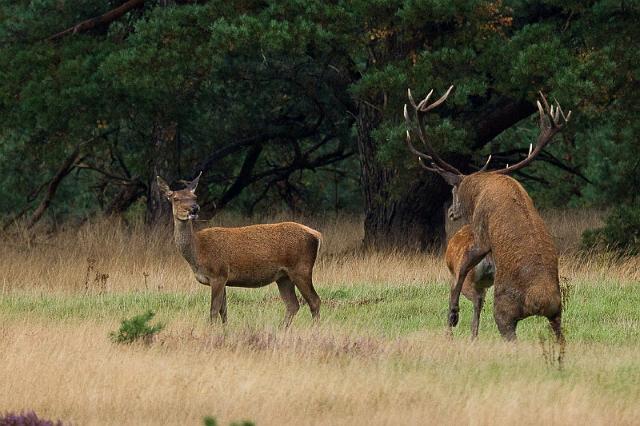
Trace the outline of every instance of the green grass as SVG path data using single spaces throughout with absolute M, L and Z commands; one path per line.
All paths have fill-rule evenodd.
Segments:
M 388 337 L 400 336 L 425 330 L 444 330 L 447 310 L 448 285 L 443 283 L 427 283 L 398 287 L 366 286 L 336 286 L 319 290 L 323 303 L 321 314 L 323 323 Z M 208 317 L 209 294 L 206 287 L 182 293 L 148 292 L 89 294 L 41 294 L 17 291 L 0 295 L 0 318 L 35 316 L 56 320 L 74 320 L 117 321 L 148 310 L 156 311 L 159 320 L 170 323 L 174 319 L 185 319 L 204 323 Z M 569 341 L 603 343 L 622 345 L 637 345 L 640 339 L 640 286 L 631 284 L 614 284 L 574 283 L 564 316 L 565 331 Z M 276 327 L 282 319 L 284 308 L 274 285 L 259 289 L 228 288 L 229 327 L 244 326 L 260 327 L 271 324 Z M 547 321 L 543 318 L 533 317 L 520 322 L 518 329 L 519 338 L 523 340 L 537 340 L 541 334 L 547 332 Z M 480 335 L 482 339 L 498 339 L 499 335 L 492 317 L 492 294 L 490 290 L 481 321 Z M 454 334 L 468 337 L 472 305 L 463 298 L 461 304 L 461 320 Z M 292 326 L 305 326 L 311 322 L 307 306 L 302 306 Z

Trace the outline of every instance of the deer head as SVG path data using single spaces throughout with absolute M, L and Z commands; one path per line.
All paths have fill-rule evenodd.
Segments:
M 183 221 L 197 219 L 200 207 L 197 203 L 197 198 L 195 193 L 202 171 L 193 181 L 187 183 L 185 188 L 181 190 L 175 191 L 170 190 L 168 184 L 159 176 L 157 176 L 157 184 L 162 194 L 171 202 L 172 206 L 173 215 L 175 219 Z
M 409 102 L 412 106 L 414 119 L 412 120 L 409 114 L 408 104 L 404 105 L 404 116 L 408 126 L 406 137 L 407 146 L 412 153 L 416 155 L 421 166 L 427 170 L 438 173 L 448 183 L 452 186 L 452 204 L 448 211 L 449 217 L 453 220 L 459 219 L 462 215 L 462 204 L 458 197 L 458 188 L 467 176 L 441 158 L 433 148 L 428 139 L 423 119 L 425 114 L 443 103 L 453 89 L 453 84 L 442 97 L 429 105 L 429 99 L 433 93 L 432 89 L 422 101 L 416 103 L 409 88 L 408 93 Z M 491 154 L 483 167 L 477 173 L 507 174 L 520 169 L 529 164 L 564 126 L 570 120 L 571 110 L 565 115 L 557 101 L 550 106 L 543 94 L 539 91 L 541 100 L 536 101 L 539 113 L 539 124 L 540 132 L 534 148 L 530 145 L 528 156 L 520 162 L 502 169 L 487 172 L 487 168 L 491 159 Z M 425 153 L 417 150 L 412 143 L 411 130 L 415 130 L 425 149 Z

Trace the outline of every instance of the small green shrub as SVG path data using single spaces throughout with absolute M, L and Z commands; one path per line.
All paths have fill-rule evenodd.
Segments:
M 205 416 L 203 420 L 203 422 L 204 426 L 217 426 L 217 422 L 215 418 L 211 416 Z
M 214 417 L 210 416 L 206 416 L 203 418 L 203 422 L 204 426 L 216 426 L 218 425 L 217 421 Z M 255 423 L 250 421 L 244 420 L 243 421 L 237 422 L 233 422 L 229 425 L 231 426 L 255 426 Z
M 119 329 L 117 332 L 110 332 L 110 338 L 117 343 L 132 343 L 141 340 L 146 343 L 150 343 L 154 335 L 161 331 L 165 325 L 161 323 L 151 326 L 148 323 L 156 314 L 150 310 L 145 313 L 132 318 L 123 320 Z
M 601 228 L 585 231 L 582 237 L 582 246 L 584 250 L 599 249 L 609 249 L 628 254 L 635 255 L 640 253 L 640 202 L 628 205 L 620 205 L 616 207 L 606 219 L 605 226 Z

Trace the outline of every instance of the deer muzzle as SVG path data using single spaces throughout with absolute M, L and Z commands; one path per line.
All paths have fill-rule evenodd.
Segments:
M 198 217 L 198 213 L 200 209 L 199 205 L 195 204 L 191 209 L 188 215 L 188 219 L 192 220 L 193 219 L 197 219 Z

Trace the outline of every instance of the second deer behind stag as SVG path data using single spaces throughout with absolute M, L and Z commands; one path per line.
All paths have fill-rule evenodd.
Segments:
M 468 300 L 472 302 L 474 308 L 471 327 L 472 337 L 474 340 L 478 335 L 480 316 L 482 310 L 487 289 L 492 286 L 494 281 L 495 267 L 491 254 L 487 254 L 467 275 L 464 281 L 461 292 Z M 455 287 L 462 262 L 467 251 L 472 248 L 475 242 L 471 228 L 468 224 L 463 226 L 449 239 L 445 255 L 445 261 L 449 270 L 453 277 L 452 288 Z

